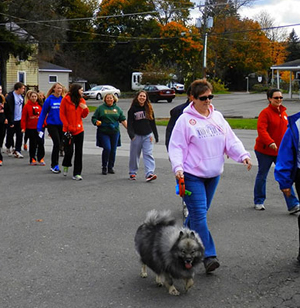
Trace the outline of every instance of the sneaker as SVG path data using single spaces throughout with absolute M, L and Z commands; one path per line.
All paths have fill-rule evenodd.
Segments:
M 299 212 L 300 211 L 300 207 L 299 204 L 293 207 L 293 208 L 289 210 L 289 214 L 293 214 Z
M 0 166 L 2 166 L 3 162 L 4 161 L 0 160 Z
M 44 161 L 44 158 L 42 158 L 39 162 L 40 167 L 41 166 L 45 166 L 46 165 Z
M 59 165 L 54 166 L 56 167 L 51 167 L 50 169 L 53 173 L 57 173 L 56 174 L 61 172 L 60 168 L 59 170 Z
M 158 177 L 154 174 L 150 174 L 146 179 L 146 182 L 149 182 L 156 179 Z
M 265 208 L 263 204 L 255 204 L 254 209 L 257 210 L 265 210 Z
M 131 180 L 136 180 L 136 175 L 135 174 L 131 174 L 129 178 Z
M 67 176 L 68 170 L 69 167 L 63 167 L 63 175 L 66 176 Z
M 211 272 L 220 267 L 220 264 L 217 258 L 215 257 L 208 257 L 204 259 L 204 265 L 206 272 L 207 273 Z
M 31 159 L 30 165 L 34 166 L 37 165 L 37 161 L 36 160 L 32 158 L 32 161 Z
M 102 173 L 103 175 L 107 175 L 107 168 L 105 167 L 103 168 L 102 169 Z
M 109 168 L 108 171 L 109 174 L 115 174 L 115 172 L 113 168 Z
M 187 218 L 189 213 L 187 207 L 185 203 L 184 202 L 183 209 L 183 215 L 186 219 Z
M 28 148 L 27 144 L 24 144 L 23 147 L 24 151 L 27 151 L 28 149 Z
M 24 158 L 24 156 L 18 151 L 14 151 L 14 154 L 15 158 Z
M 7 147 L 6 152 L 8 156 L 12 156 L 13 155 L 13 151 L 9 148 L 8 149 Z
M 81 175 L 75 175 L 74 177 L 73 175 L 73 180 L 74 180 L 78 181 L 83 180 L 83 179 Z

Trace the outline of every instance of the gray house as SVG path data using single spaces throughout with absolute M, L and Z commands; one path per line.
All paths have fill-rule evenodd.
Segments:
M 47 93 L 48 91 L 54 83 L 59 82 L 66 87 L 67 91 L 69 88 L 69 75 L 72 71 L 72 70 L 44 61 L 39 61 L 38 66 L 39 64 L 38 75 L 38 80 L 39 90 L 45 92 L 43 93 Z

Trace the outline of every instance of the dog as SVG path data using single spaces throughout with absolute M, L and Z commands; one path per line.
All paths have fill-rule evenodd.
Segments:
M 203 261 L 204 253 L 204 246 L 198 234 L 190 229 L 176 226 L 176 221 L 171 215 L 171 211 L 160 211 L 153 210 L 148 212 L 145 221 L 137 230 L 135 237 L 135 247 L 140 257 L 142 264 L 141 277 L 147 278 L 147 265 L 156 275 L 156 281 L 159 286 L 165 285 L 170 295 L 179 295 L 180 293 L 175 287 L 173 283 L 173 279 L 183 279 L 185 283 L 185 288 L 186 292 L 193 286 L 194 268 Z

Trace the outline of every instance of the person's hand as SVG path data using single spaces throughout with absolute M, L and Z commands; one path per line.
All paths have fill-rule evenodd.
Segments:
M 43 131 L 39 131 L 38 134 L 39 138 L 43 138 L 44 132 Z
M 184 170 L 178 170 L 175 175 L 176 179 L 179 180 L 180 178 L 184 178 L 183 171 Z
M 290 197 L 291 195 L 291 189 L 289 188 L 284 188 L 286 189 L 281 189 L 281 190 L 284 194 L 286 197 Z
M 82 103 L 80 103 L 79 106 L 83 109 L 84 109 L 88 108 L 86 104 Z
M 153 140 L 153 136 L 150 136 L 150 141 L 152 144 Z
M 250 158 L 246 158 L 243 160 L 243 164 L 248 167 L 247 168 L 248 171 L 251 170 L 252 166 L 252 163 Z
M 21 132 L 24 133 L 25 133 L 25 129 L 21 129 Z
M 13 128 L 14 126 L 14 124 L 10 125 L 10 128 Z
M 96 126 L 99 126 L 103 123 L 99 120 L 96 121 Z
M 276 144 L 274 143 L 272 143 L 268 146 L 275 151 L 277 151 L 277 149 L 278 149 Z
M 8 124 L 8 120 L 6 118 L 4 121 L 4 124 Z

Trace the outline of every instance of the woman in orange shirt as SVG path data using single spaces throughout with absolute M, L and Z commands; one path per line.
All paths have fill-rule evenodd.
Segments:
M 64 134 L 63 139 L 65 155 L 62 163 L 63 167 L 63 173 L 66 177 L 68 170 L 68 168 L 72 166 L 72 160 L 75 144 L 75 153 L 73 173 L 73 180 L 81 180 L 83 179 L 81 175 L 82 169 L 82 155 L 84 135 L 84 130 L 83 126 L 82 119 L 88 116 L 89 110 L 84 99 L 82 98 L 83 94 L 83 89 L 81 85 L 75 83 L 70 86 L 70 89 L 66 96 L 62 99 L 60 107 L 60 118 L 63 124 L 63 130 Z

